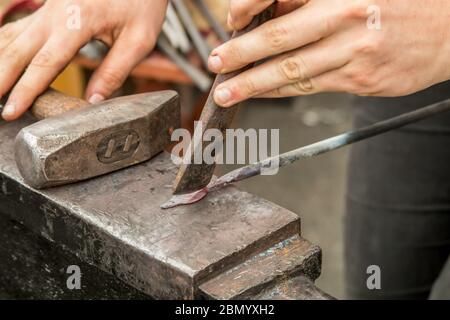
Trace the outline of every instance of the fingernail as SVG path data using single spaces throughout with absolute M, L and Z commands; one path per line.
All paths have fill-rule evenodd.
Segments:
M 2 117 L 6 120 L 7 120 L 11 118 L 15 115 L 16 111 L 16 109 L 15 105 L 11 104 L 9 104 L 5 106 L 3 111 L 2 113 Z
M 97 94 L 93 94 L 88 100 L 88 102 L 92 104 L 96 104 L 104 101 L 105 99 L 105 97 L 103 95 L 99 94 L 95 93 Z
M 232 95 L 230 90 L 226 88 L 220 88 L 215 91 L 215 95 L 214 95 L 216 103 L 223 106 L 227 105 L 230 102 Z
M 221 72 L 221 71 L 223 68 L 223 64 L 222 60 L 219 56 L 215 55 L 216 56 L 210 56 L 209 61 L 209 69 L 214 72 Z

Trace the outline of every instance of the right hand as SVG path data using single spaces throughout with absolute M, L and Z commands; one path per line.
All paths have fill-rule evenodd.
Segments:
M 399 0 L 285 0 L 232 0 L 230 7 L 231 24 L 237 29 L 241 28 L 257 14 L 276 1 L 279 10 L 281 6 L 292 6 L 288 14 L 280 15 L 251 31 L 227 42 L 212 51 L 209 61 L 209 67 L 212 72 L 226 74 L 259 61 L 263 62 L 217 86 L 214 96 L 216 103 L 226 108 L 251 98 L 276 98 L 307 95 L 323 92 L 344 92 L 362 96 L 395 97 L 409 95 L 450 79 L 450 66 L 448 60 L 450 53 L 450 30 L 448 26 L 450 7 L 447 0 L 430 0 L 425 7 L 419 1 Z
M 165 16 L 167 0 L 115 0 L 103 1 L 81 0 L 47 0 L 43 7 L 30 16 L 0 28 L 0 97 L 11 91 L 2 116 L 7 121 L 15 120 L 25 112 L 39 95 L 45 91 L 52 82 L 83 46 L 93 39 L 99 40 L 111 47 L 110 52 L 90 80 L 85 97 L 92 103 L 100 102 L 108 97 L 121 86 L 129 74 L 138 63 L 149 54 L 154 47 Z M 77 12 L 79 12 L 79 28 L 77 28 Z

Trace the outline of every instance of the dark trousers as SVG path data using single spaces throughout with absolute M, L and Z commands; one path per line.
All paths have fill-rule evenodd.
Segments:
M 346 278 L 348 298 L 361 299 L 450 299 L 450 112 L 358 144 L 352 148 L 349 169 L 345 231 L 345 246 Z M 446 99 L 450 98 L 450 81 L 411 96 L 399 98 L 355 98 L 356 127 L 360 127 Z M 380 268 L 381 289 L 368 289 L 367 280 L 373 273 L 368 272 L 368 267 L 374 265 Z

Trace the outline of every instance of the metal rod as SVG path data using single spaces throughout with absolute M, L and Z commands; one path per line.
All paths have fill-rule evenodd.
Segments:
M 205 0 L 195 0 L 196 3 L 200 11 L 212 28 L 222 41 L 226 42 L 230 39 L 230 35 L 222 26 L 213 15 L 208 7 L 204 1 Z
M 192 47 L 191 46 L 189 39 L 183 26 L 171 2 L 169 2 L 167 12 L 166 18 L 167 22 L 170 26 L 170 31 L 175 33 L 178 40 L 178 45 L 180 49 L 184 54 L 188 54 Z
M 274 165 L 277 164 L 279 168 L 289 165 L 301 159 L 314 157 L 356 143 L 405 126 L 444 112 L 450 111 L 450 99 L 438 103 L 376 123 L 372 125 L 336 136 L 283 154 L 262 161 L 233 171 L 222 177 L 233 177 L 231 183 L 239 181 L 261 174 L 261 171 Z
M 169 42 L 165 36 L 161 35 L 158 39 L 157 45 L 160 50 L 165 54 L 181 69 L 189 76 L 199 89 L 203 92 L 207 92 L 211 87 L 213 81 L 209 76 L 200 69 L 195 66 L 190 62 L 175 49 L 171 46 Z
M 197 50 L 202 60 L 202 61 L 206 68 L 208 65 L 208 60 L 210 53 L 213 50 L 205 40 L 198 29 L 189 11 L 185 5 L 183 0 L 172 0 L 172 2 L 181 19 Z
M 407 113 L 374 124 L 363 128 L 352 131 L 318 142 L 265 160 L 237 169 L 217 179 L 207 187 L 189 194 L 175 196 L 161 207 L 165 209 L 176 207 L 182 205 L 192 204 L 201 200 L 210 192 L 218 190 L 225 187 L 230 184 L 251 178 L 262 174 L 264 170 L 269 170 L 274 167 L 279 168 L 289 165 L 299 160 L 314 157 L 379 135 L 408 125 L 442 113 L 450 111 L 450 99 Z

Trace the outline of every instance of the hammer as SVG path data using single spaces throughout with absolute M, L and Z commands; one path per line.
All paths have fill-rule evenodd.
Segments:
M 15 157 L 18 168 L 25 181 L 33 188 L 40 189 L 73 183 L 105 174 L 149 160 L 164 150 L 171 140 L 171 131 L 180 127 L 180 107 L 178 94 L 172 90 L 117 98 L 94 105 L 90 105 L 86 101 L 67 96 L 50 89 L 35 101 L 30 112 L 40 121 L 22 129 L 16 138 L 15 145 Z

